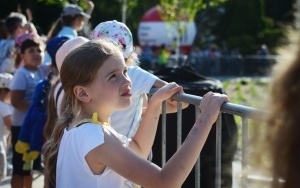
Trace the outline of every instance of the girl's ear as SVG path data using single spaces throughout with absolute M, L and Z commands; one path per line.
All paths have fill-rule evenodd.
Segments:
M 75 86 L 73 90 L 74 93 L 77 99 L 81 101 L 86 103 L 90 101 L 91 100 L 87 92 L 86 93 L 86 88 L 82 86 Z
M 24 54 L 22 53 L 20 53 L 20 57 L 22 61 L 24 58 Z

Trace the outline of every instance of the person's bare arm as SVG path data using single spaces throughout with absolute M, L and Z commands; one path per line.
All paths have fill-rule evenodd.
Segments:
M 130 142 L 129 147 L 141 156 L 145 158 L 149 155 L 150 152 L 153 145 L 154 140 L 158 124 L 159 117 L 161 112 L 161 103 L 173 95 L 182 91 L 182 87 L 177 85 L 176 83 L 168 83 L 153 94 L 148 103 L 148 105 L 141 122 L 139 127 L 136 133 L 132 139 L 132 142 Z
M 11 103 L 13 107 L 23 112 L 26 112 L 29 107 L 30 103 L 31 102 L 27 101 L 24 100 L 25 96 L 25 91 L 23 90 L 12 90 L 11 93 Z
M 10 132 L 12 123 L 11 115 L 8 115 L 3 118 L 4 120 L 4 124 L 8 131 L 9 130 Z
M 170 99 L 166 100 L 166 112 L 169 113 L 173 113 L 177 112 L 177 101 L 175 100 Z M 154 84 L 153 87 L 156 88 L 160 88 L 167 84 L 168 83 L 160 79 L 157 79 Z M 184 109 L 188 107 L 189 105 L 188 103 L 184 103 L 183 101 L 182 105 L 182 109 Z
M 163 168 L 161 168 L 150 162 L 145 159 L 143 159 L 135 154 L 130 150 L 123 146 L 119 140 L 107 131 L 104 131 L 104 144 L 101 145 L 95 148 L 88 153 L 85 158 L 90 168 L 94 172 L 99 172 L 98 167 L 103 172 L 104 168 L 108 167 L 127 179 L 128 179 L 144 187 L 153 187 L 157 188 L 164 187 L 180 187 L 183 183 L 192 169 L 202 149 L 211 128 L 218 116 L 220 108 L 223 102 L 228 101 L 228 99 L 225 95 L 209 93 L 201 103 L 200 105 L 201 113 L 181 147 L 177 151 L 166 164 Z
M 31 9 L 28 8 L 24 11 L 26 11 L 27 20 L 27 24 L 26 22 L 25 27 L 29 33 L 37 33 L 37 30 L 35 26 L 32 22 L 33 18 L 32 14 Z
M 95 6 L 92 0 L 85 0 L 84 2 L 86 3 L 88 8 L 87 9 L 85 12 L 86 13 L 90 15 L 91 15 L 93 11 Z M 89 20 L 89 18 L 85 17 L 84 20 L 85 18 L 85 23 L 87 24 Z

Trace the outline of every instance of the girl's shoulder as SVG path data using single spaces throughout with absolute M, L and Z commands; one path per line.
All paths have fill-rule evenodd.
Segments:
M 18 68 L 15 72 L 13 76 L 15 78 L 22 76 L 30 75 L 30 71 L 28 70 L 23 66 L 22 66 Z
M 130 140 L 125 136 L 118 133 L 112 126 L 105 124 L 101 124 L 90 122 L 86 122 L 79 124 L 74 128 L 72 129 L 81 128 L 77 131 L 81 133 L 79 134 L 85 135 L 89 138 L 94 137 L 98 138 L 100 137 L 104 137 L 105 135 L 112 136 L 116 137 L 117 138 L 124 144 L 127 146 L 128 145 Z
M 0 107 L 1 111 L 3 109 L 7 110 L 5 109 L 11 110 L 11 105 L 4 102 L 0 100 Z
M 11 39 L 2 39 L 1 38 L 0 43 L 1 48 L 13 48 L 15 45 L 15 40 Z
M 5 103 L 4 102 L 0 100 L 0 117 L 2 117 L 2 118 L 8 115 L 11 115 L 12 111 L 11 106 L 9 104 Z

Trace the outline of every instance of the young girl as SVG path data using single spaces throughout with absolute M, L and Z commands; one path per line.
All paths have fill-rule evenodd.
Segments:
M 10 91 L 8 88 L 9 84 L 12 79 L 12 75 L 8 73 L 0 73 L 0 183 L 3 178 L 5 178 L 7 169 L 7 154 L 6 156 L 7 150 L 7 137 L 11 128 L 11 107 L 9 103 L 10 103 Z
M 151 98 L 143 119 L 156 119 L 146 124 L 141 125 L 133 138 L 129 139 L 119 134 L 107 123 L 113 111 L 128 108 L 131 102 L 131 83 L 127 73 L 127 69 L 122 54 L 117 46 L 103 40 L 101 41 L 89 41 L 70 52 L 64 60 L 61 69 L 61 81 L 65 91 L 66 102 L 68 106 L 63 113 L 50 139 L 45 146 L 45 154 L 48 164 L 49 173 L 57 188 L 66 187 L 123 187 L 123 178 L 128 179 L 144 187 L 179 187 L 184 181 L 193 167 L 197 159 L 208 134 L 219 113 L 220 106 L 229 99 L 224 95 L 211 93 L 207 93 L 200 105 L 201 113 L 188 137 L 181 147 L 162 169 L 141 157 L 147 156 L 155 135 L 158 119 L 160 114 L 161 102 L 175 94 L 182 91 L 182 87 L 172 83 L 166 85 L 156 92 Z
M 147 95 L 152 87 L 159 88 L 163 86 L 168 83 L 160 79 L 156 76 L 142 69 L 138 66 L 136 66 L 139 62 L 138 63 L 137 55 L 134 50 L 133 43 L 133 39 L 132 34 L 129 28 L 123 23 L 114 20 L 112 21 L 108 21 L 102 22 L 97 25 L 93 31 L 90 36 L 91 39 L 104 39 L 108 40 L 112 42 L 116 45 L 122 46 L 123 57 L 125 58 L 126 62 L 125 62 L 128 67 L 128 74 L 132 82 L 132 102 L 129 108 L 125 110 L 119 110 L 114 112 L 111 117 L 111 124 L 117 132 L 130 138 L 134 136 L 137 130 L 141 123 L 143 110 L 147 107 Z M 177 111 L 177 101 L 167 100 L 167 113 L 173 113 Z M 183 110 L 189 105 L 186 103 L 182 103 Z M 128 121 L 123 121 L 125 117 Z
M 19 52 L 15 50 L 16 39 L 22 35 L 30 33 L 37 33 L 37 31 L 35 27 L 32 23 L 27 21 L 26 16 L 21 13 L 15 12 L 11 12 L 8 16 L 5 21 L 5 23 L 9 36 L 9 37 L 5 43 L 5 46 L 0 49 L 2 49 L 0 53 L 6 55 L 6 59 L 7 58 L 11 59 L 4 64 L 3 62 L 0 67 L 0 71 L 13 73 L 15 70 L 15 68 L 19 67 L 20 59 L 18 55 Z
M 94 8 L 94 6 L 93 2 L 89 0 L 85 0 L 86 4 L 87 2 L 88 9 L 84 12 L 81 7 L 76 4 L 69 4 L 64 7 L 59 18 L 54 26 L 52 27 L 47 35 L 49 40 L 56 36 L 65 36 L 69 38 L 73 38 L 78 36 L 78 32 L 82 30 L 84 25 L 88 21 L 91 16 L 90 16 Z

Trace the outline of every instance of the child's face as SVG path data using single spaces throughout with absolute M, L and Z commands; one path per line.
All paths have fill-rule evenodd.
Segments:
M 92 83 L 87 86 L 88 91 L 91 96 L 91 102 L 97 106 L 100 106 L 101 108 L 105 107 L 106 109 L 111 111 L 124 109 L 128 108 L 131 103 L 131 81 L 127 73 L 127 68 L 125 64 L 124 60 L 121 54 L 117 57 L 111 57 L 107 59 L 98 71 L 96 77 Z
M 24 62 L 25 67 L 31 70 L 37 70 L 43 59 L 43 50 L 38 46 L 34 46 L 27 48 L 21 56 Z
M 0 97 L 2 101 L 6 103 L 10 103 L 10 95 L 11 93 L 9 89 L 7 88 L 0 88 Z
M 83 27 L 85 22 L 84 19 L 83 15 L 82 17 L 77 17 L 74 22 L 74 26 L 77 31 L 83 30 L 82 29 Z
M 15 31 L 15 36 L 19 36 L 25 34 L 27 31 L 25 25 L 25 23 L 21 22 L 20 22 L 17 27 Z

